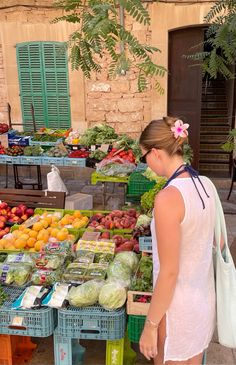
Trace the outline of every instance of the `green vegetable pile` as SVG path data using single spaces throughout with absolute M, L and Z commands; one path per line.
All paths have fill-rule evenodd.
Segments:
M 152 189 L 147 192 L 144 193 L 141 197 L 141 206 L 145 214 L 146 214 L 150 215 L 154 206 L 154 202 L 156 194 L 162 189 L 166 182 L 166 179 L 163 177 L 158 177 L 158 182 Z
M 193 159 L 193 151 L 191 147 L 188 143 L 185 143 L 183 146 L 183 158 L 185 162 L 185 163 L 190 164 L 191 164 L 191 163 Z
M 103 144 L 110 143 L 117 139 L 118 135 L 115 132 L 114 128 L 111 127 L 105 124 L 100 124 L 92 128 L 88 128 L 85 132 L 81 137 L 80 140 L 80 144 L 85 146 L 89 146 L 97 144 Z
M 1 307 L 8 298 L 8 296 L 2 287 L 0 287 L 0 305 Z
M 35 133 L 32 139 L 32 141 L 45 142 L 55 142 L 59 139 L 58 135 L 54 136 L 56 135 L 45 134 L 47 133 L 43 134 L 39 134 Z
M 92 158 L 93 158 L 100 161 L 105 157 L 106 157 L 107 153 L 106 153 L 101 150 L 98 149 L 90 153 L 89 157 Z
M 125 134 L 121 134 L 123 135 L 120 135 L 115 145 L 120 149 L 120 148 L 124 148 L 124 150 L 127 150 L 132 149 L 134 156 L 135 154 L 136 160 L 136 161 L 140 161 L 139 160 L 142 155 L 142 153 L 139 145 L 138 140 L 134 140 L 130 137 Z
M 24 149 L 24 155 L 27 156 L 40 156 L 42 155 L 44 151 L 39 145 L 34 145 L 36 146 L 26 146 Z
M 47 153 L 47 156 L 50 157 L 66 157 L 68 155 L 68 151 L 65 146 L 61 143 L 58 144 L 50 149 Z
M 138 291 L 148 292 L 152 292 L 153 290 L 153 282 L 152 278 L 153 268 L 152 257 L 150 256 L 143 256 L 140 260 L 138 269 L 134 278 L 131 285 L 131 290 Z

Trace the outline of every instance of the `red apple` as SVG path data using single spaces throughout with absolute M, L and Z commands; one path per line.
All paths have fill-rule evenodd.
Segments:
M 5 224 L 7 220 L 7 218 L 5 216 L 0 216 L 0 221 L 4 222 Z
M 17 209 L 17 207 L 13 207 L 11 210 L 12 213 L 15 214 Z
M 20 204 L 19 206 L 18 204 L 18 208 L 20 208 L 23 214 L 24 214 L 27 208 L 24 204 Z
M 30 216 L 34 215 L 34 209 L 30 208 L 29 208 L 25 211 L 25 215 L 26 213 L 29 217 Z
M 20 217 L 16 216 L 15 215 L 12 219 L 13 222 L 19 222 L 20 221 Z
M 7 214 L 7 210 L 5 209 L 1 209 L 0 211 L 0 215 L 6 216 Z
M 6 234 L 5 230 L 1 230 L 0 233 L 0 238 L 1 238 Z
M 1 221 L 0 222 L 0 229 L 3 229 L 5 227 L 5 223 Z
M 29 215 L 25 214 L 21 216 L 21 219 L 24 220 L 24 221 L 28 219 L 28 216 Z
M 5 227 L 4 231 L 5 231 L 6 234 L 10 232 L 10 228 L 9 227 Z
M 8 206 L 9 205 L 5 202 L 1 202 L 0 205 L 0 209 L 6 209 Z
M 23 211 L 18 207 L 17 206 L 16 211 L 17 212 L 13 213 L 19 217 L 21 217 L 23 213 Z

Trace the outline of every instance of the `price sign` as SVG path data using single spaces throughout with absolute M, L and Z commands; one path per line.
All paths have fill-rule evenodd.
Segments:
M 110 144 L 102 144 L 100 148 L 99 149 L 104 152 L 106 153 L 107 151 L 108 153 L 109 145 Z
M 23 323 L 24 318 L 19 316 L 15 316 L 12 320 L 11 326 L 16 326 L 20 327 L 24 324 Z

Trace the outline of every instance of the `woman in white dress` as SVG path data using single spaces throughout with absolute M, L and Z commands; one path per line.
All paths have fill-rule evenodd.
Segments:
M 156 195 L 151 228 L 152 232 L 154 284 L 154 289 L 152 299 L 142 335 L 140 339 L 140 350 L 148 360 L 154 359 L 154 365 L 201 365 L 203 353 L 210 343 L 215 327 L 215 294 L 212 252 L 214 237 L 214 221 L 215 213 L 214 194 L 208 178 L 201 176 L 189 166 L 184 163 L 183 156 L 183 145 L 187 141 L 189 125 L 176 118 L 167 117 L 160 120 L 152 121 L 143 131 L 140 138 L 140 144 L 143 154 L 142 160 L 158 175 L 165 176 L 168 180 L 163 190 Z

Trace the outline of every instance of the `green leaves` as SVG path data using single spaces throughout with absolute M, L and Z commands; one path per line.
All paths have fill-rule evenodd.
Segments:
M 229 133 L 229 134 L 226 141 L 221 147 L 225 152 L 229 152 L 230 153 L 234 151 L 235 149 L 236 151 L 236 145 L 235 141 L 236 135 L 236 129 L 232 129 Z
M 81 69 L 86 78 L 90 78 L 92 72 L 101 72 L 102 68 L 99 61 L 109 55 L 110 61 L 108 68 L 108 74 L 110 78 L 114 78 L 117 74 L 124 75 L 132 67 L 139 69 L 138 80 L 138 90 L 143 91 L 148 88 L 150 84 L 149 79 L 153 77 L 163 77 L 167 70 L 162 66 L 155 64 L 152 60 L 152 55 L 160 51 L 158 48 L 144 44 L 141 44 L 132 32 L 125 29 L 123 25 L 122 16 L 123 10 L 131 16 L 134 22 L 138 22 L 145 25 L 150 25 L 150 17 L 148 11 L 141 0 L 90 0 L 86 1 L 76 0 L 58 0 L 54 5 L 65 10 L 66 14 L 61 17 L 54 19 L 53 22 L 66 21 L 70 23 L 78 23 L 78 29 L 71 34 L 68 43 L 68 47 L 70 50 L 70 59 L 73 71 Z M 159 93 L 163 94 L 164 90 L 159 81 L 154 84 Z
M 211 23 L 206 33 L 206 41 L 201 44 L 207 51 L 194 53 L 196 54 L 186 56 L 186 58 L 201 62 L 204 75 L 208 75 L 211 78 L 216 79 L 220 73 L 226 79 L 231 79 L 235 77 L 235 74 L 232 66 L 235 66 L 236 52 L 236 0 L 218 0 L 212 7 L 204 19 L 206 23 Z

